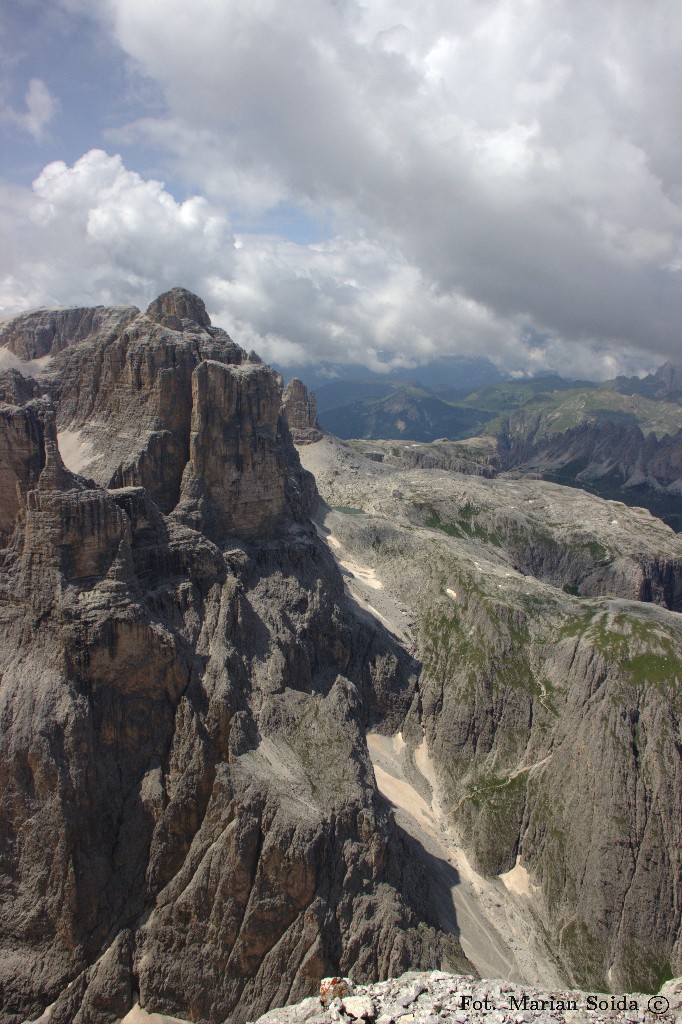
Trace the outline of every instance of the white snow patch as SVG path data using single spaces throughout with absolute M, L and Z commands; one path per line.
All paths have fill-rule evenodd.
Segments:
M 446 593 L 454 600 L 458 599 L 457 598 L 457 592 L 450 588 L 446 588 Z
M 0 351 L 0 371 L 14 368 L 21 372 L 24 377 L 37 377 L 47 369 L 53 357 L 49 355 L 36 359 L 27 361 L 22 360 L 8 349 L 2 348 Z
M 530 904 L 519 905 L 517 893 L 493 880 L 484 878 L 471 865 L 444 811 L 438 779 L 425 739 L 413 752 L 414 765 L 431 787 L 432 801 L 430 805 L 403 774 L 403 737 L 399 734 L 389 737 L 368 731 L 366 739 L 379 791 L 394 806 L 398 824 L 412 835 L 435 857 L 434 868 L 439 878 L 448 864 L 456 870 L 455 880 L 450 876 L 447 882 L 455 916 L 452 920 L 456 926 L 462 947 L 483 978 L 515 977 L 530 983 L 540 977 L 551 977 L 553 985 L 562 985 L 561 979 L 553 963 L 546 957 L 540 933 L 528 913 Z M 513 878 L 520 878 L 525 871 L 522 867 Z M 535 896 L 536 890 L 533 886 L 529 895 Z
M 57 434 L 59 450 L 65 465 L 71 472 L 78 473 L 89 464 L 103 457 L 103 453 L 95 453 L 91 442 L 83 437 L 83 431 L 64 430 Z
M 120 1024 L 189 1024 L 186 1020 L 161 1014 L 153 1013 L 149 1013 L 137 1004 L 126 1015 L 120 1022 Z
M 537 888 L 532 884 L 529 873 L 521 863 L 520 854 L 517 858 L 514 868 L 506 872 L 499 875 L 499 877 L 509 892 L 511 892 L 530 897 Z
M 377 590 L 383 589 L 383 583 L 377 578 L 376 573 L 371 567 L 361 566 L 351 560 L 339 558 L 337 563 L 351 573 L 352 575 L 371 588 Z

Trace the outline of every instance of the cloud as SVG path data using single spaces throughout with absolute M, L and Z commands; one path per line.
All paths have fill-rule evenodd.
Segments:
M 293 7 L 282 0 L 262 0 L 245 6 L 235 0 L 197 0 L 190 10 L 182 0 L 111 0 L 107 7 L 117 41 L 138 67 L 164 90 L 167 114 L 128 125 L 129 138 L 152 138 L 172 151 L 175 165 L 195 186 L 238 207 L 294 202 L 332 209 L 349 239 L 359 228 L 383 247 L 395 246 L 430 287 L 486 307 L 494 318 L 522 318 L 572 344 L 585 342 L 672 354 L 678 348 L 682 296 L 679 268 L 682 221 L 679 138 L 682 92 L 678 87 L 681 26 L 673 0 L 658 0 L 644 7 L 636 0 L 608 0 L 597 8 L 588 0 L 489 0 L 378 1 L 372 4 L 307 0 Z
M 31 78 L 25 94 L 25 111 L 17 111 L 10 106 L 5 106 L 1 118 L 14 124 L 31 135 L 36 142 L 41 142 L 46 138 L 47 129 L 60 107 L 58 99 L 52 95 L 45 82 L 38 78 Z
M 367 6 L 353 0 L 255 0 L 247 5 L 230 0 L 106 0 L 61 0 L 62 5 L 87 17 L 98 12 L 103 30 L 162 102 L 162 112 L 142 106 L 135 121 L 110 123 L 108 137 L 140 154 L 162 154 L 173 191 L 195 194 L 181 203 L 160 182 L 128 171 L 119 158 L 92 151 L 72 165 L 48 165 L 29 191 L 12 192 L 4 218 L 16 241 L 5 261 L 5 305 L 23 305 L 34 295 L 45 301 L 147 301 L 155 292 L 178 282 L 201 293 L 218 321 L 268 357 L 298 365 L 332 358 L 374 366 L 413 365 L 447 353 L 486 353 L 504 369 L 524 371 L 554 367 L 583 376 L 650 367 L 668 357 L 679 360 L 682 313 L 682 163 L 679 138 L 682 92 L 678 87 L 682 33 L 675 0 L 607 0 L 597 7 L 589 0 L 378 0 Z M 312 245 L 297 244 L 281 236 L 280 210 L 300 211 L 311 223 L 334 225 Z M 245 233 L 248 222 L 258 224 L 261 234 Z
M 525 318 L 510 314 L 503 317 L 459 288 L 439 289 L 418 264 L 408 260 L 398 246 L 357 232 L 312 244 L 296 244 L 271 235 L 244 234 L 234 237 L 219 205 L 196 195 L 179 204 L 157 179 L 145 179 L 125 167 L 121 158 L 93 149 L 70 167 L 60 161 L 47 165 L 29 190 L 13 186 L 0 195 L 0 229 L 8 243 L 0 256 L 0 308 L 7 312 L 44 305 L 89 304 L 135 304 L 144 308 L 154 296 L 175 284 L 190 288 L 203 297 L 214 322 L 228 330 L 239 343 L 280 364 L 294 368 L 324 362 L 363 364 L 376 371 L 416 367 L 448 354 L 489 355 L 502 369 L 529 372 L 557 368 L 567 373 L 609 376 L 618 368 L 638 369 L 641 364 L 586 343 L 567 348 L 562 337 L 530 330 Z
M 46 166 L 30 190 L 6 187 L 2 199 L 2 230 L 6 243 L 0 256 L 0 306 L 7 310 L 47 304 L 145 304 L 161 291 L 180 282 L 200 293 L 211 275 L 231 273 L 234 248 L 233 239 L 226 216 L 204 198 L 195 196 L 179 204 L 158 180 L 146 179 L 126 169 L 120 157 L 94 149 L 69 167 L 59 160 Z

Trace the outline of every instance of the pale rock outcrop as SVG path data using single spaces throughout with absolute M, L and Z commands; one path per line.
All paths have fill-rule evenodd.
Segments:
M 295 443 L 300 444 L 314 443 L 321 438 L 322 432 L 317 421 L 317 407 L 315 397 L 298 378 L 292 378 L 285 387 L 283 394 L 283 412 Z
M 188 462 L 184 474 L 178 515 L 210 536 L 219 539 L 228 534 L 265 537 L 272 535 L 285 510 L 285 487 L 287 471 L 284 439 L 279 424 L 281 393 L 278 377 L 268 366 L 247 364 L 228 366 L 212 361 L 203 361 L 194 371 L 192 379 L 192 413 Z
M 673 1024 L 682 1010 L 682 978 L 667 983 L 655 996 L 638 992 L 612 996 L 601 993 L 567 989 L 551 991 L 504 982 L 478 982 L 470 976 L 449 975 L 439 971 L 409 973 L 375 985 L 354 987 L 351 994 L 342 994 L 328 1003 L 325 999 L 312 997 L 294 1006 L 272 1010 L 258 1020 L 257 1024 L 353 1024 L 356 1020 L 367 1022 L 397 1020 L 404 1017 L 415 1024 L 432 1024 L 443 1019 L 462 1024 L 502 1024 L 509 1022 L 543 1024 L 601 1024 L 608 1022 L 627 1024 L 657 1020 L 664 1024 Z M 334 979 L 340 992 L 344 991 L 345 979 Z

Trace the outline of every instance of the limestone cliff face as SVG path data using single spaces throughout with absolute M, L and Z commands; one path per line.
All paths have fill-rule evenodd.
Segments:
M 11 406 L 6 404 L 0 405 L 0 537 L 6 541 L 13 530 L 18 513 L 29 490 L 35 488 L 45 463 L 45 441 L 44 406 L 40 403 L 33 402 L 22 407 Z
M 515 425 L 512 421 L 501 441 L 501 459 L 503 468 L 546 473 L 559 473 L 569 466 L 579 482 L 610 480 L 617 486 L 633 491 L 644 489 L 675 495 L 682 493 L 682 431 L 658 438 L 653 434 L 645 437 L 637 425 L 624 427 L 612 422 L 586 422 L 563 432 L 545 436 L 539 432 L 540 419 L 534 424 Z
M 415 697 L 417 665 L 381 627 L 357 618 L 335 564 L 308 519 L 315 485 L 301 467 L 282 414 L 279 378 L 209 325 L 201 301 L 179 290 L 155 301 L 146 315 L 130 310 L 113 330 L 62 340 L 43 386 L 52 399 L 0 406 L 1 511 L 0 593 L 0 1022 L 14 1024 L 36 1017 L 52 1002 L 51 1024 L 110 1024 L 130 1010 L 135 992 L 145 1007 L 202 1022 L 243 1021 L 276 1004 L 311 993 L 323 975 L 339 971 L 374 980 L 413 966 L 465 965 L 458 941 L 433 927 L 427 875 L 405 848 L 377 791 L 362 731 L 373 715 L 397 728 Z M 59 443 L 83 476 L 64 465 Z M 119 315 L 96 314 L 110 325 Z
M 478 867 L 487 876 L 511 871 L 519 859 L 535 887 L 533 901 L 574 983 L 598 989 L 654 988 L 679 967 L 682 902 L 682 861 L 677 823 L 682 816 L 682 779 L 679 772 L 680 700 L 682 634 L 675 616 L 653 608 L 637 615 L 631 607 L 594 606 L 583 615 L 560 619 L 550 599 L 531 616 L 471 595 L 431 631 L 427 669 L 421 676 L 422 718 L 432 758 L 442 772 L 450 809 Z
M 69 346 L 77 345 L 94 335 L 118 332 L 140 312 L 134 307 L 109 307 L 77 308 L 43 309 L 17 316 L 3 326 L 1 334 L 1 344 L 21 359 L 28 361 L 56 355 Z
M 215 359 L 226 364 L 242 364 L 250 357 L 222 331 L 211 326 L 202 301 L 183 289 L 174 289 L 155 300 L 143 315 L 136 308 L 44 311 L 21 315 L 6 323 L 0 333 L 0 343 L 26 359 L 48 354 L 53 356 L 48 373 L 41 377 L 41 385 L 51 396 L 57 409 L 57 426 L 64 439 L 63 450 L 69 467 L 103 486 L 144 486 L 163 512 L 170 512 L 179 501 L 181 481 L 188 456 L 192 401 L 191 377 L 196 366 L 205 359 Z
M 354 510 L 354 515 L 327 508 L 324 522 L 345 565 L 371 568 L 381 589 L 364 588 L 366 600 L 405 631 L 422 663 L 418 695 L 401 727 L 401 738 L 413 752 L 412 773 L 417 778 L 427 753 L 432 767 L 420 793 L 433 784 L 446 822 L 455 830 L 475 867 L 490 881 L 499 906 L 509 897 L 530 932 L 535 923 L 569 983 L 598 990 L 657 989 L 663 980 L 682 971 L 682 760 L 682 621 L 679 610 L 682 561 L 680 537 L 644 511 L 542 481 L 492 479 L 392 468 L 328 438 L 301 451 L 329 505 Z M 363 593 L 360 573 L 352 583 Z
M 293 438 L 297 444 L 304 444 L 313 443 L 321 438 L 322 434 L 317 421 L 317 407 L 314 393 L 309 393 L 303 382 L 296 378 L 292 378 L 285 387 L 283 395 L 283 412 Z
M 270 536 L 285 512 L 286 455 L 287 445 L 280 424 L 281 392 L 278 377 L 270 368 L 263 365 L 226 366 L 212 361 L 204 361 L 194 371 L 192 379 L 192 412 L 189 459 L 183 478 L 181 497 L 181 514 L 196 523 L 206 533 L 218 537 L 234 532 L 242 536 Z

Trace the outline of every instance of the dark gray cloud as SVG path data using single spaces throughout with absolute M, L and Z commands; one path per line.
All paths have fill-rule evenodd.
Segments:
M 198 0 L 190 7 L 182 0 L 68 0 L 69 9 L 100 13 L 102 28 L 166 102 L 163 114 L 148 112 L 109 133 L 112 143 L 164 150 L 172 180 L 207 198 L 201 216 L 215 219 L 257 217 L 262 222 L 282 202 L 335 227 L 334 238 L 297 246 L 273 235 L 242 235 L 235 250 L 210 243 L 194 268 L 178 253 L 175 268 L 200 284 L 214 313 L 273 359 L 302 363 L 322 358 L 406 365 L 444 353 L 485 351 L 507 370 L 558 367 L 567 372 L 604 375 L 682 356 L 682 164 L 680 149 L 682 25 L 676 0 L 606 0 L 601 4 L 578 0 L 380 0 L 364 6 L 350 0 L 304 0 L 295 6 L 279 0 Z M 115 262 L 119 279 L 138 281 L 143 289 L 168 276 L 159 264 L 159 229 L 153 217 L 136 232 L 98 196 L 86 220 L 88 241 Z M 200 218 L 170 232 L 169 241 L 192 238 L 191 255 L 209 230 Z M 137 247 L 148 253 L 144 268 L 135 263 Z M 76 188 L 75 167 L 61 173 Z M 540 332 L 547 340 L 542 348 L 529 341 Z M 61 194 L 52 202 L 59 214 L 65 200 Z M 144 196 L 152 181 L 134 186 Z

